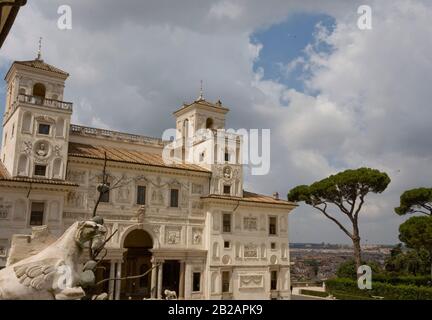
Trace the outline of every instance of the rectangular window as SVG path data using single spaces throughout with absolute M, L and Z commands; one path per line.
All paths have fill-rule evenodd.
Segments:
M 37 176 L 45 176 L 46 174 L 46 166 L 44 165 L 35 165 L 34 171 L 34 175 Z
M 170 198 L 170 206 L 173 207 L 178 207 L 179 190 L 177 189 L 171 189 Z
M 144 186 L 138 186 L 137 189 L 137 204 L 144 205 L 146 201 L 146 187 Z
M 269 289 L 273 290 L 277 290 L 277 284 L 278 272 L 276 271 L 271 271 L 271 288 Z
M 230 272 L 228 271 L 223 271 L 222 274 L 222 292 L 224 293 L 228 293 L 230 289 Z
M 193 276 L 192 291 L 197 292 L 201 291 L 200 290 L 201 274 L 200 272 L 193 272 Z
M 110 200 L 110 192 L 109 190 L 105 192 L 100 195 L 100 202 L 108 203 Z M 107 183 L 108 187 L 110 186 L 110 183 Z
M 231 186 L 229 185 L 224 185 L 223 190 L 224 194 L 226 195 L 230 195 L 231 193 Z
M 224 241 L 224 248 L 230 248 L 230 241 Z
M 227 213 L 223 214 L 223 232 L 231 232 L 231 214 Z
M 227 152 L 226 151 L 224 156 L 225 162 L 229 162 L 229 153 Z
M 271 242 L 271 249 L 274 250 L 276 249 L 276 243 L 275 242 Z
M 50 129 L 50 125 L 46 124 L 39 124 L 38 131 L 39 134 L 49 135 Z
M 270 217 L 269 218 L 269 235 L 276 235 L 277 233 L 277 218 L 273 216 L 272 216 Z
M 38 226 L 43 225 L 44 206 L 45 206 L 44 202 L 32 202 L 31 205 L 30 224 L 32 226 Z

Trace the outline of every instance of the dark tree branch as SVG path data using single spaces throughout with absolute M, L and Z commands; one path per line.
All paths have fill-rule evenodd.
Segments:
M 321 208 L 317 206 L 313 206 L 320 211 L 328 218 L 338 225 L 340 229 L 352 239 L 353 237 L 353 236 L 339 221 L 335 218 L 329 215 L 326 210 L 327 210 L 327 205 L 328 204 L 324 203 L 324 208 Z

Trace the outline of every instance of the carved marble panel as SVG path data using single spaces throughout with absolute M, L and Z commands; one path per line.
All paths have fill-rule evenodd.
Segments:
M 8 219 L 11 211 L 12 205 L 12 203 L 10 202 L 4 201 L 3 198 L 0 198 L 0 219 Z
M 168 244 L 172 245 L 179 244 L 181 240 L 181 227 L 176 227 L 168 226 L 166 227 L 165 228 L 165 243 Z
M 85 183 L 86 170 L 75 170 L 69 169 L 67 173 L 67 180 L 78 183 Z
M 67 195 L 66 203 L 68 207 L 79 208 L 83 208 L 84 206 L 84 194 L 79 192 L 74 191 L 70 191 Z
M 5 257 L 7 256 L 8 240 L 6 239 L 0 239 L 0 257 Z
M 244 217 L 243 220 L 244 229 L 248 231 L 257 231 L 258 229 L 258 222 L 256 217 L 250 216 L 246 216 L 248 217 Z
M 243 274 L 239 276 L 240 282 L 240 288 L 263 288 L 264 286 L 264 279 L 262 274 Z
M 192 228 L 192 244 L 196 245 L 200 245 L 202 242 L 202 228 Z
M 192 193 L 195 194 L 203 194 L 203 190 L 204 188 L 202 184 L 198 184 L 192 183 Z
M 131 193 L 130 186 L 128 185 L 123 185 L 117 189 L 117 193 L 116 202 L 123 203 L 129 203 L 131 198 Z
M 258 258 L 258 248 L 256 244 L 252 243 L 249 243 L 244 245 L 244 257 L 247 258 Z

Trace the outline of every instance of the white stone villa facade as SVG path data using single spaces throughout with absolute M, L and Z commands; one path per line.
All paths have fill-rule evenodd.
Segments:
M 13 234 L 30 234 L 41 225 L 47 225 L 52 234 L 58 236 L 75 221 L 92 217 L 92 211 L 98 195 L 97 186 L 101 181 L 105 154 L 110 185 L 116 187 L 102 198 L 97 214 L 103 217 L 109 233 L 116 232 L 107 245 L 107 251 L 102 268 L 98 273 L 98 279 L 141 274 L 155 264 L 160 265 L 146 276 L 138 279 L 109 282 L 101 289 L 109 292 L 111 299 L 124 299 L 161 298 L 165 289 L 175 290 L 181 299 L 290 299 L 290 265 L 288 245 L 288 214 L 296 205 L 275 196 L 260 195 L 243 190 L 243 171 L 240 162 L 241 139 L 234 135 L 227 137 L 235 140 L 234 148 L 220 148 L 217 143 L 209 152 L 210 141 L 196 135 L 197 129 L 206 128 L 212 131 L 225 128 L 225 116 L 229 110 L 219 102 L 212 104 L 201 97 L 174 112 L 176 127 L 182 136 L 175 139 L 186 139 L 199 147 L 195 163 L 185 162 L 166 165 L 162 158 L 162 151 L 168 142 L 159 139 L 70 124 L 73 104 L 62 101 L 67 73 L 39 59 L 14 62 L 6 76 L 6 99 L 0 160 L 0 268 L 6 265 Z M 214 156 L 213 151 L 223 160 L 209 166 L 205 160 Z

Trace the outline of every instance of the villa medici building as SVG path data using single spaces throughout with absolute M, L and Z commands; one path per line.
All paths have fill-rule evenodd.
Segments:
M 235 135 L 227 135 L 227 139 L 235 139 L 234 147 L 221 147 L 218 143 L 210 144 L 208 138 L 196 134 L 199 129 L 208 128 L 210 133 L 225 127 L 225 117 L 229 110 L 220 103 L 210 103 L 201 96 L 191 104 L 185 104 L 174 112 L 176 127 L 181 136 L 175 138 L 191 141 L 197 153 L 194 163 L 186 161 L 168 164 L 163 161 L 162 150 L 170 141 L 71 124 L 72 103 L 63 101 L 64 86 L 69 74 L 44 62 L 39 55 L 34 61 L 14 61 L 6 75 L 6 99 L 0 160 L 0 268 L 8 264 L 13 240 L 36 241 L 42 225 L 47 225 L 51 234 L 57 237 L 76 220 L 90 219 L 98 195 L 97 186 L 102 182 L 104 160 L 111 190 L 104 194 L 98 207 L 97 214 L 103 217 L 109 234 L 116 232 L 106 246 L 108 250 L 97 276 L 99 279 L 139 275 L 157 265 L 147 276 L 119 281 L 107 281 L 101 289 L 109 293 L 110 299 L 164 298 L 164 289 L 174 290 L 180 299 L 290 299 L 290 265 L 288 245 L 288 214 L 296 205 L 280 199 L 276 196 L 266 196 L 243 191 L 243 172 L 239 157 L 242 140 Z M 223 159 L 212 164 L 208 157 L 217 157 Z

